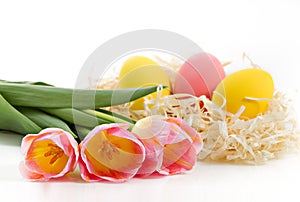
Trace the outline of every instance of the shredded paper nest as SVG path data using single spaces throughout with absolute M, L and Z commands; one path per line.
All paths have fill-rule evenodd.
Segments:
M 240 163 L 249 163 L 258 164 L 277 157 L 284 152 L 292 151 L 298 149 L 299 141 L 299 134 L 297 130 L 297 124 L 289 100 L 286 95 L 281 92 L 276 92 L 272 100 L 269 104 L 269 108 L 266 113 L 253 119 L 245 120 L 239 119 L 238 115 L 229 114 L 217 106 L 204 96 L 198 98 L 187 95 L 173 95 L 162 98 L 165 101 L 149 100 L 145 102 L 157 105 L 150 110 L 148 114 L 162 114 L 166 116 L 179 117 L 183 119 L 190 125 L 200 133 L 204 141 L 204 147 L 198 157 L 199 160 L 230 161 Z
M 284 153 L 297 151 L 299 149 L 300 135 L 297 127 L 296 116 L 292 107 L 292 102 L 285 93 L 278 91 L 275 92 L 273 98 L 269 103 L 268 111 L 265 114 L 249 120 L 240 119 L 238 114 L 231 114 L 225 111 L 213 103 L 204 96 L 196 97 L 185 94 L 177 94 L 161 97 L 161 88 L 158 88 L 156 98 L 145 99 L 145 110 L 130 110 L 130 104 L 127 104 L 110 108 L 110 110 L 123 114 L 133 119 L 138 120 L 147 116 L 160 114 L 169 117 L 180 117 L 201 134 L 204 142 L 204 146 L 198 156 L 198 160 L 215 161 L 225 161 L 237 163 L 260 164 L 272 159 L 278 158 Z M 118 82 L 117 78 L 111 78 L 99 85 L 99 88 L 114 88 Z

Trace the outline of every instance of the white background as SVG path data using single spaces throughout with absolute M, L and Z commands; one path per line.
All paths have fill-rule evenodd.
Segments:
M 230 0 L 166 1 L 158 0 L 144 1 L 138 0 L 114 1 L 70 1 L 56 0 L 48 1 L 34 0 L 20 1 L 12 0 L 8 1 L 0 0 L 0 79 L 17 80 L 45 81 L 61 87 L 73 87 L 81 67 L 89 55 L 100 45 L 110 39 L 126 32 L 148 28 L 169 30 L 185 36 L 194 41 L 202 48 L 218 57 L 222 62 L 241 59 L 243 51 L 247 53 L 254 61 L 273 75 L 277 89 L 286 90 L 294 93 L 299 88 L 300 32 L 299 24 L 300 14 L 300 3 L 296 0 L 274 0 L 270 1 L 256 0 L 248 1 Z M 23 180 L 19 174 L 17 166 L 21 158 L 19 149 L 20 137 L 0 134 L 0 193 L 1 201 L 141 201 L 299 201 L 300 173 L 300 162 L 299 155 L 287 156 L 279 160 L 270 162 L 262 166 L 245 166 L 199 163 L 190 174 L 160 179 L 139 180 L 135 179 L 125 184 L 84 183 L 75 176 L 73 181 L 66 178 L 66 182 L 30 183 Z M 299 103 L 295 94 L 295 100 Z

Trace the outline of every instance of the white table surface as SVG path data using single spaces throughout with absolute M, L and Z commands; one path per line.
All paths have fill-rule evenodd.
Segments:
M 299 20 L 300 16 L 300 3 L 296 0 L 229 0 L 225 1 L 211 0 L 201 0 L 169 1 L 153 0 L 142 4 L 140 0 L 112 1 L 64 1 L 58 0 L 48 1 L 32 0 L 24 1 L 18 0 L 4 1 L 0 0 L 0 79 L 13 80 L 27 80 L 48 82 L 61 87 L 73 87 L 81 67 L 89 55 L 99 46 L 111 38 L 129 31 L 148 28 L 165 29 L 184 35 L 197 43 L 205 50 L 215 55 L 223 62 L 231 60 L 240 59 L 244 50 L 257 63 L 273 75 L 276 88 L 291 91 L 299 90 L 299 84 L 300 38 Z M 29 201 L 33 202 L 48 201 L 55 202 L 66 201 L 77 202 L 87 201 L 108 202 L 112 201 L 133 202 L 169 202 L 178 201 L 197 202 L 212 201 L 221 202 L 300 201 L 300 154 L 292 154 L 259 166 L 248 166 L 199 162 L 189 174 L 152 179 L 133 179 L 123 184 L 101 183 L 86 183 L 81 180 L 78 171 L 63 180 L 40 183 L 28 182 L 21 177 L 17 167 L 22 157 L 20 151 L 21 136 L 0 133 L 0 202 Z M 295 107 L 299 111 L 300 99 L 295 97 L 296 103 Z
M 191 172 L 187 174 L 150 179 L 133 179 L 125 183 L 118 184 L 99 182 L 101 183 L 87 183 L 81 180 L 79 172 L 73 173 L 61 180 L 53 180 L 49 182 L 29 182 L 21 177 L 18 170 L 18 164 L 21 159 L 20 148 L 20 143 L 21 137 L 7 134 L 0 134 L 0 166 L 1 170 L 0 177 L 0 196 L 8 201 L 29 201 L 36 202 L 43 201 L 47 202 L 68 201 L 76 202 L 87 201 L 146 201 L 152 202 L 179 201 L 199 202 L 204 201 L 229 201 L 233 202 L 248 201 L 284 201 L 295 202 L 300 200 L 299 190 L 300 184 L 300 156 L 296 154 L 289 155 L 279 160 L 271 161 L 264 165 L 256 166 L 242 166 L 226 164 L 218 164 L 199 162 Z

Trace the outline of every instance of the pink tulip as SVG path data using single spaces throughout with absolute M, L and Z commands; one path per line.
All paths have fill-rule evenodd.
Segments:
M 132 132 L 135 133 L 140 140 L 145 145 L 146 151 L 146 158 L 142 166 L 139 170 L 137 174 L 144 176 L 149 175 L 157 171 L 161 174 L 167 175 L 170 174 L 178 174 L 192 169 L 196 162 L 197 155 L 200 151 L 202 149 L 203 143 L 199 133 L 189 126 L 182 120 L 177 118 L 165 118 L 161 116 L 152 116 L 139 120 L 135 125 Z
M 79 154 L 78 147 L 77 143 L 70 133 L 60 129 L 54 128 L 43 129 L 39 134 L 30 134 L 24 137 L 22 141 L 21 148 L 22 152 L 26 159 L 20 163 L 20 171 L 23 176 L 28 179 L 34 181 L 46 181 L 52 178 L 57 178 L 61 177 L 70 172 L 74 170 L 76 166 Z
M 106 180 L 114 182 L 123 182 L 133 177 L 141 166 L 145 158 L 145 149 L 143 145 L 134 135 L 134 134 L 128 131 L 129 125 L 125 124 L 106 124 L 95 127 L 86 137 L 79 146 L 80 148 L 80 156 L 79 165 L 82 178 L 87 181 L 97 181 Z

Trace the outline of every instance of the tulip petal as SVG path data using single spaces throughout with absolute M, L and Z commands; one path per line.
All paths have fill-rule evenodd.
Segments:
M 195 148 L 193 147 L 189 147 L 189 148 L 180 158 L 175 161 L 169 156 L 173 156 L 174 149 L 178 148 L 179 145 L 177 143 L 176 147 L 175 145 L 170 145 L 169 148 L 165 149 L 165 156 L 162 167 L 157 171 L 161 174 L 167 175 L 171 174 L 178 174 L 183 173 L 192 169 L 196 162 L 196 158 L 197 154 Z M 170 159 L 167 158 L 169 157 Z
M 200 135 L 195 129 L 191 127 L 185 122 L 181 119 L 175 118 L 168 118 L 166 121 L 170 123 L 174 123 L 180 127 L 186 134 L 188 134 L 191 139 L 193 143 L 193 147 L 194 147 L 196 151 L 196 155 L 200 152 L 203 147 L 203 141 Z
M 166 120 L 171 126 L 171 130 L 167 141 L 165 146 L 162 167 L 157 171 L 160 173 L 165 175 L 172 174 L 176 174 L 184 172 L 192 169 L 196 162 L 197 155 L 203 147 L 203 142 L 199 133 L 187 124 L 181 119 L 175 118 L 167 118 Z
M 166 141 L 169 134 L 169 129 L 170 131 L 169 125 L 164 121 L 165 117 L 158 115 L 153 115 L 155 116 L 151 116 L 138 120 L 140 121 L 137 121 L 132 130 L 132 132 L 136 134 L 138 138 L 144 140 L 148 140 L 154 138 L 160 143 L 158 144 L 165 144 Z
M 145 118 L 138 121 L 133 128 L 132 131 L 139 139 L 145 147 L 146 151 L 146 156 L 145 160 L 140 168 L 137 173 L 139 177 L 144 177 L 150 175 L 160 168 L 162 164 L 163 158 L 163 154 L 164 146 L 166 142 L 170 132 L 170 124 L 166 123 L 163 116 L 158 116 L 150 116 Z
M 20 161 L 19 168 L 20 172 L 23 177 L 29 179 L 33 181 L 46 181 L 46 177 L 45 179 L 44 175 L 38 173 L 30 170 L 28 168 L 23 161 L 21 163 Z
M 38 134 L 29 134 L 25 136 L 22 140 L 21 146 L 21 150 L 23 155 L 27 155 L 26 154 L 31 146 L 33 141 L 34 141 L 38 138 L 43 138 L 41 137 L 45 136 L 49 134 L 41 133 L 42 131 Z
M 99 181 L 103 180 L 103 179 L 93 174 L 88 170 L 86 165 L 84 161 L 82 160 L 82 156 L 80 156 L 78 162 L 79 167 L 81 174 L 82 179 L 86 181 L 91 182 Z
M 138 176 L 140 177 L 144 177 L 150 175 L 155 172 L 155 171 L 161 167 L 163 159 L 163 145 L 159 145 L 154 141 L 151 139 L 149 140 L 141 140 L 145 147 L 146 151 L 146 157 L 142 165 L 139 169 L 137 173 Z

